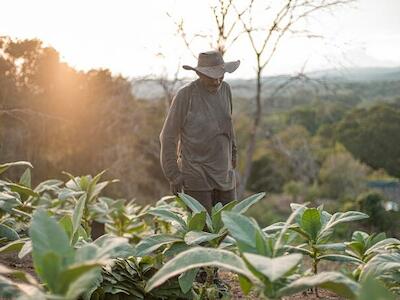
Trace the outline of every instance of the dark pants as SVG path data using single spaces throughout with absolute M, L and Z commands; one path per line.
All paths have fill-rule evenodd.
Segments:
M 218 190 L 206 191 L 191 191 L 185 190 L 184 192 L 194 198 L 202 204 L 207 210 L 210 214 L 213 206 L 217 204 L 219 201 L 223 205 L 225 205 L 230 202 L 236 199 L 236 193 L 235 189 L 231 189 L 233 190 L 225 191 Z

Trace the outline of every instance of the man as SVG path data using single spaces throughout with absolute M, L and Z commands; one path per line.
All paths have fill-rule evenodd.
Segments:
M 224 62 L 222 55 L 216 51 L 210 51 L 199 54 L 197 67 L 183 65 L 183 69 L 195 71 L 199 78 L 180 89 L 173 100 L 162 130 L 160 135 L 161 149 L 160 158 L 163 171 L 171 186 L 171 192 L 175 195 L 179 192 L 183 191 L 197 200 L 210 212 L 213 205 L 219 202 L 226 204 L 236 198 L 234 169 L 236 165 L 236 144 L 231 115 L 232 111 L 232 97 L 229 85 L 223 81 L 225 72 L 232 73 L 238 68 L 240 61 Z

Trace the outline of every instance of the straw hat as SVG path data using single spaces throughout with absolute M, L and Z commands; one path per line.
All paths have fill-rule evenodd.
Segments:
M 199 72 L 209 77 L 216 79 L 221 78 L 225 72 L 232 73 L 238 68 L 240 64 L 240 60 L 229 62 L 224 62 L 222 55 L 217 51 L 210 51 L 204 52 L 199 54 L 197 67 L 192 67 L 188 65 L 183 65 L 183 68 L 187 70 L 191 70 Z

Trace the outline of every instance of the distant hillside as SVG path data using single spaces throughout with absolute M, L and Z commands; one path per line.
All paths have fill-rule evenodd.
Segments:
M 400 67 L 386 68 L 376 68 L 356 68 L 337 70 L 324 70 L 320 71 L 312 72 L 307 75 L 313 78 L 321 78 L 352 81 L 358 82 L 361 81 L 396 81 L 400 80 Z
M 395 97 L 400 97 L 400 67 L 395 67 L 391 68 L 358 68 L 335 70 L 324 70 L 308 73 L 295 79 L 292 75 L 266 76 L 263 79 L 264 86 L 263 97 L 292 98 L 306 97 L 312 99 L 317 95 L 330 99 L 339 96 L 353 96 L 363 101 L 369 101 L 374 99 L 385 100 L 391 99 Z M 164 94 L 163 89 L 157 80 L 152 80 L 138 81 L 132 80 L 132 89 L 135 96 L 142 99 L 151 100 L 162 98 Z M 234 97 L 246 99 L 254 97 L 255 83 L 255 79 L 227 79 L 234 92 Z M 189 80 L 185 79 L 175 86 L 176 89 L 190 81 Z M 304 101 L 309 101 L 309 99 L 304 99 Z

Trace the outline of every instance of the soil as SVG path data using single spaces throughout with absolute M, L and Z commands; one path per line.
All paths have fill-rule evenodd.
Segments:
M 29 255 L 25 256 L 22 260 L 18 258 L 17 253 L 7 253 L 0 255 L 0 263 L 10 268 L 24 271 L 32 275 L 37 279 L 33 266 L 31 257 Z M 261 299 L 256 294 L 251 292 L 249 295 L 244 295 L 241 290 L 238 281 L 237 275 L 227 271 L 219 270 L 219 275 L 222 280 L 230 286 L 233 297 L 232 299 L 235 300 L 239 299 L 244 300 L 249 299 L 253 300 L 257 300 Z M 306 293 L 300 293 L 293 295 L 289 297 L 285 297 L 281 300 L 312 300 L 316 299 L 321 300 L 344 300 L 344 298 L 340 297 L 335 294 L 325 290 L 319 288 L 319 298 L 316 297 L 314 293 L 310 292 Z

